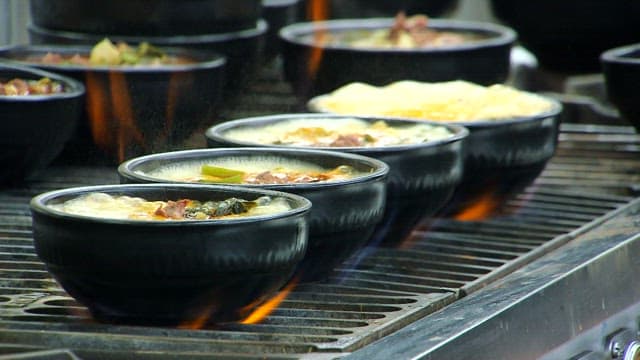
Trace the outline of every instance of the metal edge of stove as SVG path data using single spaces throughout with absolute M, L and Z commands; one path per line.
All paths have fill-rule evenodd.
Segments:
M 640 253 L 640 199 L 636 199 L 599 226 L 579 236 L 571 242 L 490 285 L 437 312 L 415 322 L 399 331 L 342 358 L 346 360 L 394 358 L 393 359 L 536 359 L 548 355 L 550 359 L 574 358 L 578 353 L 568 353 L 572 348 L 565 345 L 589 331 L 603 337 L 603 325 L 617 314 L 639 305 L 640 299 L 640 258 L 636 254 Z M 611 359 L 604 341 L 592 342 L 583 351 L 601 355 L 601 359 Z

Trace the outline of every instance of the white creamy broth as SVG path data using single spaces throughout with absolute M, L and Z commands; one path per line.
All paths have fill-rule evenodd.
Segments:
M 445 127 L 426 124 L 390 125 L 390 123 L 382 120 L 371 122 L 355 118 L 310 118 L 306 119 L 295 119 L 279 122 L 258 128 L 251 128 L 231 129 L 225 132 L 225 136 L 232 140 L 253 143 L 321 147 L 379 147 L 422 143 L 451 137 L 455 135 Z
M 192 220 L 223 219 L 264 215 L 285 212 L 291 209 L 287 200 L 283 198 L 273 198 L 266 196 L 261 197 L 253 201 L 231 198 L 222 201 L 208 202 L 202 202 L 190 199 L 179 199 L 175 201 L 149 201 L 139 197 L 123 196 L 114 196 L 104 193 L 95 192 L 82 195 L 58 204 L 47 205 L 56 210 L 70 214 L 109 219 L 148 220 L 160 221 L 181 220 Z M 236 210 L 232 212 L 233 204 Z
M 137 171 L 139 173 L 159 179 L 175 181 L 198 182 L 252 184 L 270 184 L 301 183 L 335 181 L 352 178 L 364 174 L 351 167 L 344 165 L 333 168 L 326 168 L 309 162 L 273 157 L 230 157 L 228 158 L 218 158 L 170 164 L 148 172 Z M 230 170 L 231 174 L 224 176 L 215 176 L 205 171 L 204 167 L 215 167 Z

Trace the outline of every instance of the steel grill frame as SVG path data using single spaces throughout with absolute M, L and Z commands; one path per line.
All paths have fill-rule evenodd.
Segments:
M 22 353 L 27 358 L 93 358 L 116 359 L 132 357 L 146 359 L 198 359 L 212 355 L 232 359 L 326 359 L 345 355 L 433 313 L 540 258 L 612 218 L 634 198 L 638 186 L 628 169 L 640 169 L 639 149 L 640 137 L 627 127 L 563 125 L 557 154 L 534 184 L 503 205 L 501 215 L 485 220 L 464 222 L 451 219 L 426 219 L 407 241 L 408 247 L 367 249 L 348 260 L 336 270 L 327 282 L 298 286 L 281 305 L 261 323 L 253 325 L 229 324 L 197 330 L 112 325 L 92 323 L 83 307 L 75 303 L 51 278 L 35 255 L 31 238 L 28 202 L 33 195 L 44 191 L 73 186 L 118 182 L 114 167 L 52 166 L 43 177 L 16 188 L 0 190 L 0 351 L 0 355 Z M 222 119 L 302 110 L 276 72 L 271 69 L 245 94 L 223 112 Z

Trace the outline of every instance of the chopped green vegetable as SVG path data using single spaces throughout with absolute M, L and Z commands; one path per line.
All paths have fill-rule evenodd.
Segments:
M 237 170 L 219 167 L 205 164 L 206 165 L 202 165 L 201 170 L 202 174 L 222 178 L 226 178 L 236 176 L 244 176 L 245 172 Z

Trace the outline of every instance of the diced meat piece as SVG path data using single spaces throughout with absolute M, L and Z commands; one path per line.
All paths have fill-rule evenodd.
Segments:
M 355 134 L 351 134 L 349 135 L 341 135 L 335 140 L 330 144 L 330 146 L 335 147 L 354 147 L 361 146 L 363 145 L 363 141 L 361 137 L 361 136 Z
M 189 201 L 190 200 L 184 200 L 172 201 L 168 201 L 165 206 L 161 206 L 156 210 L 155 215 L 173 219 L 183 219 L 185 214 L 185 209 Z

